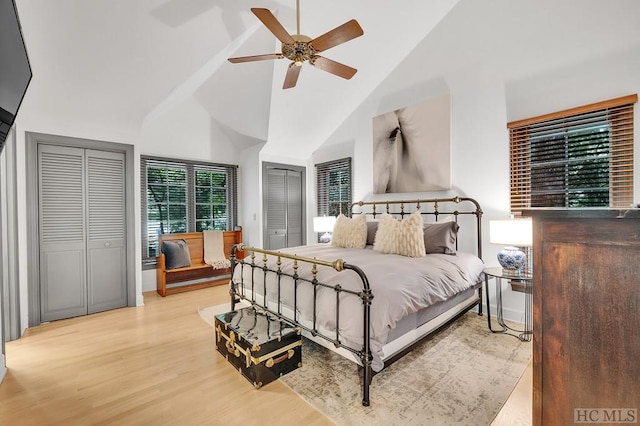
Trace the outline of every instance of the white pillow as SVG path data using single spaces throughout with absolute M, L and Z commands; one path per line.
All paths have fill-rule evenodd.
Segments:
M 374 243 L 374 250 L 386 253 L 397 254 L 410 257 L 422 257 L 426 255 L 425 249 L 423 229 L 423 222 L 421 214 L 418 211 L 406 217 L 401 221 L 396 220 L 394 217 L 386 213 L 383 214 L 379 224 Z
M 367 234 L 366 216 L 362 214 L 358 215 L 354 218 L 347 218 L 344 214 L 340 214 L 337 218 L 334 226 L 332 238 L 332 245 L 345 248 L 363 248 L 366 246 Z

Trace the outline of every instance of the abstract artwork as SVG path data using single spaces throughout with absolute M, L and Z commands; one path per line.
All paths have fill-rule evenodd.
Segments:
M 451 188 L 451 97 L 446 95 L 415 105 L 402 108 L 373 118 L 373 192 L 377 194 L 386 193 L 417 192 L 447 190 Z

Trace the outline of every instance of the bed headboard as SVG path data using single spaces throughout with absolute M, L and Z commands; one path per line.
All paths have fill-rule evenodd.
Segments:
M 475 239 L 478 257 L 482 259 L 482 218 L 483 212 L 478 202 L 471 198 L 457 196 L 450 198 L 416 199 L 408 200 L 366 201 L 362 201 L 356 202 L 351 205 L 351 216 L 362 214 L 371 215 L 373 219 L 385 213 L 401 218 L 412 213 L 419 210 L 425 221 L 438 221 L 439 217 L 446 216 L 452 216 L 457 223 L 460 216 L 475 216 L 475 221 L 476 235 Z

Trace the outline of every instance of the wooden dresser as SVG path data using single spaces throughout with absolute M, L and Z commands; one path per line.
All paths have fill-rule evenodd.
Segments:
M 534 268 L 533 291 L 533 323 L 534 333 L 533 356 L 533 424 L 547 426 L 580 423 L 639 423 L 640 405 L 640 210 L 532 210 L 525 213 L 533 218 L 533 250 Z

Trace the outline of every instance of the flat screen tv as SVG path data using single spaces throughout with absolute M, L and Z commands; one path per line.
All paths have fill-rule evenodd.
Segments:
M 14 0 L 0 0 L 0 153 L 3 149 L 10 129 L 13 124 L 25 93 L 32 77 L 32 72 L 27 54 L 17 10 Z

